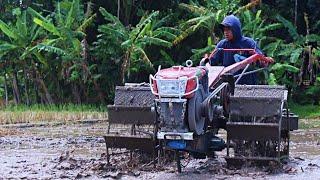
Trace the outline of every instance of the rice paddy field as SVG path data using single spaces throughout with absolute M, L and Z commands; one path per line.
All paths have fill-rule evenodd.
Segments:
M 182 174 L 176 173 L 175 163 L 170 161 L 164 165 L 158 164 L 154 167 L 151 160 L 143 162 L 137 158 L 130 159 L 128 154 L 116 156 L 111 160 L 112 164 L 107 163 L 105 143 L 103 137 L 106 132 L 108 122 L 107 107 L 101 106 L 68 104 L 57 106 L 52 105 L 48 106 L 39 105 L 35 106 L 9 106 L 0 110 L 0 157 L 0 178 L 39 179 L 100 179 L 104 178 L 115 179 L 298 179 L 318 179 L 320 171 L 320 153 L 319 116 L 314 116 L 319 109 L 309 106 L 310 109 L 301 112 L 294 110 L 306 107 L 292 106 L 291 110 L 295 111 L 301 117 L 299 121 L 299 130 L 292 132 L 291 136 L 292 140 L 290 144 L 290 158 L 288 163 L 274 167 L 243 167 L 239 169 L 232 169 L 228 168 L 224 159 L 225 151 L 217 153 L 217 158 L 196 159 L 188 158 L 182 162 L 186 165 Z M 220 132 L 222 136 L 226 136 L 225 132 Z
M 42 105 L 24 106 L 26 105 L 12 106 L 4 107 L 0 109 L 0 124 L 5 124 L 28 123 L 47 122 L 56 121 L 60 122 L 71 121 L 88 120 L 97 119 L 102 120 L 107 118 L 107 111 L 106 107 L 100 106 L 86 105 L 82 105 L 66 104 L 64 105 Z

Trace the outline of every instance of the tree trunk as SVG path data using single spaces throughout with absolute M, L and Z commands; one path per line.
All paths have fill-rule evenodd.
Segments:
M 12 85 L 13 89 L 14 101 L 16 105 L 20 104 L 20 94 L 18 86 L 18 83 L 17 74 L 14 70 L 13 75 Z
M 36 103 L 41 103 L 41 98 L 39 92 L 39 86 L 37 80 L 35 80 L 34 83 L 34 88 L 36 99 Z
M 77 84 L 79 84 L 78 87 L 78 91 L 80 95 L 81 99 L 81 102 L 87 102 L 88 98 L 88 93 L 87 95 L 86 87 L 83 81 L 81 81 Z
M 84 69 L 88 74 L 88 78 L 92 79 L 94 86 L 94 87 L 98 94 L 100 101 L 100 102 L 104 104 L 105 102 L 104 97 L 105 99 L 105 94 L 104 94 L 96 80 L 97 79 L 94 79 L 89 69 L 86 60 L 82 65 L 82 66 Z M 87 95 L 85 96 L 88 97 L 87 94 L 88 93 L 83 93 Z
M 118 0 L 118 4 L 117 15 L 118 19 L 120 19 L 120 12 L 121 4 L 121 0 Z
M 52 98 L 43 80 L 41 79 L 43 78 L 37 77 L 37 81 L 38 81 L 44 93 L 46 101 L 46 103 L 51 104 L 53 104 L 54 103 Z
M 81 104 L 81 96 L 80 95 L 78 86 L 74 83 L 72 83 L 72 92 L 74 97 L 77 104 Z
M 54 102 L 51 95 L 50 94 L 47 87 L 44 82 L 37 68 L 37 67 L 33 61 L 32 62 L 33 67 L 35 74 L 35 79 L 39 86 L 42 90 L 44 94 L 44 96 L 40 94 L 41 98 L 41 99 L 45 99 L 45 102 L 48 104 L 53 104 Z M 38 90 L 40 90 L 39 87 Z
M 8 90 L 7 83 L 6 72 L 5 70 L 4 77 L 4 81 L 5 95 L 5 106 L 8 106 Z
M 129 58 L 130 58 L 129 52 L 127 52 L 124 57 L 123 62 L 121 68 L 121 77 L 119 78 L 121 78 L 123 85 L 125 82 L 125 75 L 127 71 L 130 66 Z
M 24 88 L 26 100 L 26 104 L 29 106 L 30 105 L 30 101 L 29 97 L 28 88 L 29 84 L 28 86 L 28 80 L 26 79 L 28 79 L 27 75 L 26 68 L 24 68 L 24 84 L 25 82 Z
M 295 0 L 295 8 L 294 21 L 295 27 L 297 27 L 297 18 L 298 14 L 297 16 L 298 13 L 298 9 L 297 11 L 298 7 L 298 0 Z
M 97 92 L 98 92 L 99 98 L 102 104 L 106 103 L 105 102 L 104 97 L 105 99 L 105 94 L 104 94 L 96 80 L 93 80 L 94 86 Z
M 62 89 L 58 78 L 56 76 L 55 81 L 55 83 L 57 87 L 57 93 L 58 103 L 61 103 L 63 100 L 63 89 Z

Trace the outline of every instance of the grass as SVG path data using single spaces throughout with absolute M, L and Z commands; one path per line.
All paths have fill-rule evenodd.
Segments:
M 91 112 L 106 112 L 107 110 L 106 106 L 100 105 L 101 106 L 82 104 L 83 105 L 73 104 L 67 104 L 53 105 L 49 105 L 35 104 L 30 106 L 24 105 L 13 105 L 1 108 L 0 107 L 0 111 L 9 112 L 17 112 L 32 111 L 37 112 L 41 111 L 58 112 L 64 111 L 71 112 L 84 112 L 82 111 Z
M 80 120 L 95 119 L 107 119 L 107 110 L 106 106 L 100 105 L 101 106 L 89 105 L 63 104 L 61 105 L 35 105 L 27 106 L 25 105 L 11 106 L 0 108 L 0 124 L 28 123 L 35 122 L 45 122 L 56 121 L 60 122 Z M 308 105 L 302 105 L 290 102 L 289 105 L 290 110 L 299 116 L 299 127 L 303 129 L 312 128 L 320 128 L 320 106 Z
M 289 106 L 290 110 L 299 116 L 299 128 L 304 129 L 316 128 L 320 128 L 320 105 L 312 105 L 310 104 L 302 105 L 294 103 L 289 103 Z
M 302 105 L 294 103 L 289 103 L 289 107 L 291 111 L 298 115 L 300 118 L 307 119 L 319 119 L 320 117 L 320 105 L 312 105 L 310 104 Z
M 4 107 L 0 109 L 0 124 L 7 124 L 24 123 L 45 122 L 56 121 L 60 122 L 92 119 L 107 119 L 107 110 L 106 106 L 84 105 L 66 104 L 61 105 L 36 105 L 28 106 L 24 105 L 12 106 Z
M 320 127 L 320 119 L 299 119 L 299 129 L 310 129 L 315 128 L 319 129 Z

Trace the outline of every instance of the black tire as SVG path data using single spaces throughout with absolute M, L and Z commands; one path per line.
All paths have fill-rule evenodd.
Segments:
M 202 103 L 204 99 L 204 93 L 202 85 L 199 85 L 199 89 L 195 92 L 193 97 L 192 98 L 188 100 L 188 121 L 189 129 L 193 132 L 198 135 L 202 134 L 204 131 L 206 123 L 205 124 L 206 118 L 202 116 L 203 112 L 202 114 L 201 102 Z

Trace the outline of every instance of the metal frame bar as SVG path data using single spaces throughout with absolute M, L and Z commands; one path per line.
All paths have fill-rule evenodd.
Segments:
M 243 76 L 255 73 L 260 71 L 267 70 L 267 68 L 261 68 L 257 69 L 243 73 Z M 236 78 L 240 76 L 240 74 L 236 75 L 234 77 Z
M 245 72 L 246 72 L 250 65 L 251 64 L 247 64 L 243 71 L 242 71 L 240 75 L 235 82 L 235 84 L 239 84 L 238 83 L 243 76 Z
M 224 82 L 221 84 L 211 92 L 209 96 L 202 102 L 205 103 L 206 103 L 207 107 L 209 107 L 211 99 L 216 95 L 225 87 L 229 84 L 228 82 Z

